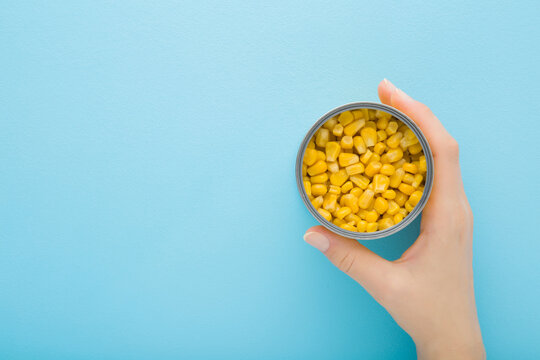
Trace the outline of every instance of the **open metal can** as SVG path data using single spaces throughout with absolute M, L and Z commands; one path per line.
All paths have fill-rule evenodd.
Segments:
M 393 107 L 387 105 L 371 102 L 355 102 L 338 107 L 330 111 L 324 115 L 313 125 L 304 138 L 298 151 L 295 170 L 298 189 L 304 203 L 312 215 L 316 218 L 318 222 L 331 231 L 345 237 L 361 240 L 373 240 L 391 235 L 399 231 L 408 225 L 420 214 L 428 200 L 432 189 L 434 173 L 434 162 L 432 153 L 426 138 L 414 121 L 406 115 Z M 304 154 L 308 144 L 319 128 L 325 124 L 327 120 L 345 111 L 353 110 L 366 109 L 380 110 L 390 114 L 402 122 L 410 128 L 418 139 L 426 159 L 426 163 L 427 167 L 423 193 L 421 199 L 409 214 L 400 222 L 386 229 L 373 232 L 357 232 L 344 229 L 325 219 L 313 206 L 307 194 L 303 184 L 302 167 Z

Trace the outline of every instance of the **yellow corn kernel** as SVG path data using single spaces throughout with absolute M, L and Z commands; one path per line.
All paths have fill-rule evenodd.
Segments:
M 355 213 L 359 211 L 358 204 L 358 198 L 355 196 L 351 194 L 346 194 L 341 197 L 340 201 L 340 205 L 343 206 L 347 207 L 351 209 L 353 213 Z
M 331 194 L 327 193 L 323 198 L 324 200 L 322 206 L 324 209 L 329 211 L 330 212 L 331 212 L 335 211 L 337 203 L 338 196 L 334 194 Z
M 414 164 L 418 170 L 419 172 L 419 165 L 420 165 L 418 160 L 414 161 L 412 161 L 412 164 Z M 419 155 L 418 156 L 419 158 Z
M 332 221 L 332 216 L 330 212 L 324 209 L 320 208 L 317 209 L 317 210 L 322 217 L 328 221 Z
M 402 181 L 404 183 L 411 185 L 414 181 L 414 176 L 412 174 L 406 173 L 403 178 Z
M 333 136 L 334 135 L 338 137 L 342 136 L 343 132 L 343 128 L 344 129 L 342 125 L 338 123 L 332 129 Z
M 395 201 L 391 200 L 388 201 L 388 206 L 387 213 L 391 215 L 395 215 L 399 211 L 400 207 Z
M 358 187 L 353 187 L 355 188 L 351 189 L 349 193 L 355 196 L 355 197 L 359 198 L 363 192 L 363 190 L 362 189 Z M 352 185 L 352 182 L 351 183 Z
M 351 110 L 352 114 L 353 112 L 354 119 L 363 119 L 364 117 L 363 113 L 361 109 L 356 109 L 358 110 Z
M 326 161 L 333 162 L 337 160 L 339 153 L 340 155 L 341 148 L 340 144 L 334 141 L 330 141 L 326 143 L 325 152 L 326 150 Z
M 403 158 L 403 153 L 402 149 L 398 147 L 398 148 L 388 150 L 386 154 L 390 163 L 393 163 L 398 161 Z
M 401 168 L 397 168 L 394 174 L 390 176 L 390 181 L 389 186 L 393 188 L 397 188 L 400 184 L 405 174 L 405 171 Z
M 311 183 L 315 184 L 316 183 L 326 183 L 327 179 L 328 181 L 328 177 L 327 173 L 323 173 L 311 177 L 310 179 Z
M 352 213 L 352 210 L 349 208 L 345 206 L 336 211 L 336 218 L 342 219 L 346 216 Z
M 333 185 L 342 186 L 347 180 L 349 176 L 348 175 L 346 171 L 347 170 L 342 169 L 337 172 L 330 175 L 330 183 Z
M 354 136 L 353 139 L 353 145 L 356 150 L 358 153 L 359 154 L 363 154 L 366 150 L 367 149 L 363 139 L 361 136 Z
M 307 173 L 311 176 L 317 175 L 323 173 L 327 171 L 327 166 L 326 162 L 322 160 L 318 160 L 318 161 L 307 169 Z
M 409 202 L 411 201 L 407 201 L 405 204 L 405 209 L 409 212 L 411 212 L 413 210 L 414 206 L 414 205 Z
M 376 223 L 367 223 L 366 230 L 366 232 L 374 232 L 378 230 L 378 223 L 374 222 Z
M 362 173 L 364 171 L 364 167 L 363 164 L 359 163 L 358 163 L 348 166 L 345 168 L 348 175 L 354 175 Z
M 410 185 L 405 183 L 401 183 L 398 188 L 400 191 L 407 195 L 411 195 L 415 190 L 415 188 Z M 312 193 L 313 191 L 313 185 L 312 187 Z
M 337 123 L 337 117 L 335 116 L 325 122 L 325 124 L 323 124 L 323 127 L 328 129 L 331 130 L 332 130 Z
M 377 130 L 376 125 L 377 124 L 373 121 L 367 121 L 365 125 L 367 127 L 374 129 L 375 131 Z
M 373 190 L 374 190 L 374 187 L 372 182 L 368 185 L 368 189 Z
M 318 196 L 311 200 L 311 202 L 312 204 L 315 209 L 317 209 L 321 207 L 323 203 L 324 199 L 323 196 Z
M 409 212 L 404 208 L 400 208 L 398 212 L 398 213 L 403 215 L 403 217 L 406 217 Z
M 345 167 L 359 162 L 359 158 L 357 154 L 349 153 L 341 153 L 339 156 L 338 160 L 339 164 L 341 167 Z
M 366 215 L 368 210 L 362 209 L 360 209 L 357 214 L 359 215 L 362 220 L 365 220 Z
M 399 213 L 398 213 L 393 216 L 394 223 L 396 224 L 400 222 L 404 219 L 404 215 Z
M 349 223 L 353 223 L 356 224 L 360 221 L 361 221 L 360 217 L 357 215 L 352 213 L 348 215 L 343 219 Z
M 377 141 L 377 136 L 376 131 L 374 128 L 370 127 L 365 127 L 360 130 L 361 137 L 363 138 L 364 142 L 367 147 L 370 147 L 375 145 Z
M 402 168 L 402 165 L 407 162 L 404 158 L 403 158 L 398 161 L 397 161 L 392 164 L 396 169 L 398 168 Z
M 353 138 L 350 136 L 346 136 L 348 135 L 341 137 L 341 141 L 340 144 L 342 149 L 352 149 L 353 147 Z
M 423 192 L 419 191 L 414 191 L 410 196 L 408 201 L 412 206 L 416 206 L 420 200 L 422 196 Z
M 314 196 L 325 195 L 327 192 L 327 186 L 324 184 L 312 184 L 311 189 L 312 195 Z
M 400 147 L 404 150 L 413 145 L 417 144 L 420 141 L 416 138 L 412 139 L 408 139 L 404 137 L 400 141 Z
M 364 119 L 360 119 L 354 121 L 348 125 L 344 127 L 344 129 L 343 133 L 348 136 L 353 136 L 365 125 L 365 121 Z
M 380 116 L 376 123 L 377 129 L 382 130 L 386 129 L 389 123 L 389 117 L 385 115 L 381 117 Z
M 307 148 L 310 148 L 315 149 L 316 147 L 313 139 L 311 139 L 308 143 Z
M 322 128 L 317 131 L 316 136 L 315 142 L 318 147 L 324 148 L 329 139 L 329 130 L 325 128 Z
M 357 222 L 357 231 L 360 232 L 366 232 L 367 221 L 363 220 L 361 220 Z
M 370 109 L 364 108 L 362 109 L 361 108 L 363 115 L 363 119 L 364 117 L 365 121 L 368 121 L 370 119 L 369 110 Z
M 365 169 L 365 173 L 366 175 L 371 177 L 378 173 L 382 166 L 381 162 L 375 161 L 374 162 L 370 162 L 366 167 Z
M 392 218 L 393 216 L 388 214 L 388 212 L 386 212 L 386 213 L 382 215 L 383 220 L 385 218 Z
M 386 145 L 384 143 L 380 142 L 376 143 L 373 150 L 375 154 L 381 155 L 384 151 L 386 149 Z
M 332 162 L 328 162 L 327 165 L 328 171 L 331 173 L 335 173 L 339 171 L 340 170 L 339 165 L 336 161 Z
M 370 205 L 375 193 L 374 191 L 370 189 L 366 189 L 359 198 L 358 201 L 358 206 L 362 209 L 367 209 Z
M 352 122 L 354 121 L 354 117 L 352 113 L 349 111 L 345 111 L 338 115 L 338 120 L 341 125 L 345 127 L 346 126 Z
M 416 165 L 406 162 L 408 163 L 404 163 L 402 167 L 405 171 L 409 173 L 415 174 L 419 171 L 418 170 L 416 166 Z
M 411 154 L 414 155 L 418 154 L 422 151 L 422 147 L 421 144 L 417 143 L 419 144 L 410 145 L 408 149 Z
M 304 162 L 304 164 L 302 164 L 302 175 L 304 178 L 307 174 L 307 166 Z
M 375 210 L 371 210 L 366 212 L 366 221 L 369 222 L 375 222 L 377 221 L 379 217 L 379 213 Z
M 379 119 L 383 119 L 383 118 L 388 120 L 392 115 L 382 110 L 376 110 L 375 113 L 376 118 Z
M 387 126 L 385 130 L 386 133 L 390 136 L 396 133 L 396 132 L 398 128 L 398 123 L 394 121 L 390 121 Z
M 333 221 L 334 224 L 341 227 L 341 225 L 346 224 L 346 222 L 342 219 L 335 218 Z
M 380 173 L 384 175 L 390 176 L 394 174 L 395 173 L 395 169 L 393 165 L 389 164 L 383 164 L 380 170 Z
M 426 173 L 427 169 L 427 165 L 426 158 L 423 154 L 419 159 L 419 172 L 422 173 Z
M 326 160 L 326 156 L 324 152 L 322 151 L 317 151 L 317 160 Z
M 306 165 L 310 166 L 314 164 L 317 160 L 317 150 L 313 148 L 306 148 L 304 156 L 303 161 Z
M 340 226 L 340 227 L 346 230 L 356 232 L 357 228 L 353 225 L 346 223 L 341 225 Z
M 382 142 L 386 140 L 387 139 L 387 135 L 385 131 L 383 130 L 378 130 L 377 133 L 377 140 L 378 142 Z
M 350 180 L 357 186 L 363 190 L 365 190 L 368 186 L 370 182 L 371 181 L 367 178 L 361 175 L 354 175 L 350 177 Z
M 399 191 L 396 191 L 396 196 L 394 200 L 399 206 L 404 206 L 405 202 L 408 200 L 408 196 L 403 193 Z
M 397 132 L 391 136 L 386 140 L 386 145 L 390 148 L 395 148 L 399 147 L 400 143 L 400 141 L 403 137 L 403 135 L 401 132 Z
M 422 182 L 423 178 L 424 177 L 420 174 L 416 174 L 415 176 L 414 174 L 414 180 L 411 185 L 416 188 L 418 188 Z
M 340 195 L 341 193 L 341 187 L 339 186 L 334 185 L 330 185 L 329 188 L 328 192 L 329 194 Z
M 407 125 L 403 124 L 405 123 L 400 123 L 399 126 L 398 131 L 404 133 L 405 133 L 406 130 L 410 130 Z
M 395 225 L 394 224 L 393 218 L 389 217 L 385 218 L 384 218 L 378 221 L 378 230 L 383 230 L 391 227 Z
M 416 138 L 416 136 L 412 130 L 408 128 L 404 131 L 404 137 L 408 140 L 412 140 Z
M 382 215 L 383 214 L 388 210 L 389 206 L 389 204 L 387 200 L 381 197 L 377 197 L 374 202 L 374 206 L 373 204 L 374 210 L 375 210 L 380 214 Z
M 385 175 L 379 174 L 375 174 L 373 178 L 373 185 L 375 193 L 382 193 L 388 189 L 390 181 L 389 177 Z
M 373 153 L 369 159 L 368 164 L 372 162 L 380 162 L 380 157 L 377 153 Z
M 360 157 L 360 161 L 365 164 L 367 164 L 373 153 L 372 154 L 371 150 L 367 149 L 364 154 Z
M 394 190 L 388 189 L 383 192 L 382 195 L 385 199 L 390 199 L 388 200 L 395 199 L 396 195 L 396 192 Z
M 341 191 L 342 193 L 346 193 L 350 191 L 354 186 L 352 182 L 350 181 L 346 181 L 341 187 Z
M 306 193 L 308 197 L 312 196 L 311 189 L 311 183 L 308 181 L 303 181 L 304 188 Z
M 380 161 L 383 164 L 387 164 L 391 162 L 389 160 L 387 154 L 383 154 L 382 156 L 381 154 Z

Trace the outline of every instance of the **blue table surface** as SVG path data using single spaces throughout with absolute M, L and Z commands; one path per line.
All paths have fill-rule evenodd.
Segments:
M 414 342 L 362 288 L 330 265 L 322 255 L 301 240 L 305 230 L 316 223 L 301 201 L 295 185 L 294 162 L 300 141 L 317 118 L 333 107 L 352 101 L 377 101 L 376 84 L 385 77 L 430 106 L 460 144 L 463 177 L 475 218 L 474 267 L 478 312 L 490 359 L 532 359 L 540 356 L 539 269 L 539 132 L 540 95 L 538 3 L 519 0 L 508 5 L 493 2 L 357 1 L 320 2 L 162 1 L 3 1 L 0 11 L 1 66 L 0 107 L 0 359 L 301 359 L 414 359 Z M 397 259 L 419 233 L 419 220 L 403 231 L 389 238 L 365 243 L 387 259 Z

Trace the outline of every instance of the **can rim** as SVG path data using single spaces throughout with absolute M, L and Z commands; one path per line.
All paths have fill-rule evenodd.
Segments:
M 425 136 L 415 122 L 405 114 L 398 110 L 388 105 L 372 102 L 353 102 L 334 108 L 325 114 L 313 125 L 304 138 L 300 146 L 297 156 L 295 170 L 298 190 L 305 205 L 319 223 L 329 230 L 342 236 L 359 240 L 373 240 L 388 236 L 396 233 L 408 226 L 421 212 L 426 204 L 432 190 L 434 173 L 434 162 L 432 152 Z M 330 118 L 344 111 L 353 110 L 363 108 L 386 111 L 403 122 L 413 131 L 422 147 L 426 160 L 427 168 L 423 195 L 418 203 L 410 213 L 400 222 L 392 227 L 374 232 L 367 233 L 355 232 L 344 229 L 326 220 L 322 216 L 313 206 L 306 193 L 303 185 L 302 166 L 305 151 L 309 142 L 317 130 Z

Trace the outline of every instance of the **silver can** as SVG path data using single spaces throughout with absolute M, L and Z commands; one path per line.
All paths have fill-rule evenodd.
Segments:
M 321 117 L 312 127 L 308 132 L 302 142 L 297 155 L 296 166 L 296 179 L 301 198 L 311 214 L 316 218 L 318 222 L 331 231 L 345 237 L 361 240 L 373 240 L 391 235 L 401 230 L 411 223 L 421 212 L 428 200 L 432 189 L 434 173 L 434 162 L 432 153 L 426 138 L 414 121 L 406 115 L 393 107 L 387 105 L 371 102 L 355 102 L 338 107 L 330 111 Z M 422 147 L 426 159 L 427 169 L 423 194 L 419 202 L 409 214 L 399 223 L 389 228 L 383 230 L 367 233 L 355 232 L 344 229 L 326 220 L 322 216 L 313 206 L 306 192 L 303 184 L 302 167 L 304 154 L 309 142 L 318 129 L 328 120 L 344 111 L 360 109 L 364 108 L 384 111 L 390 114 L 404 123 L 413 131 Z

